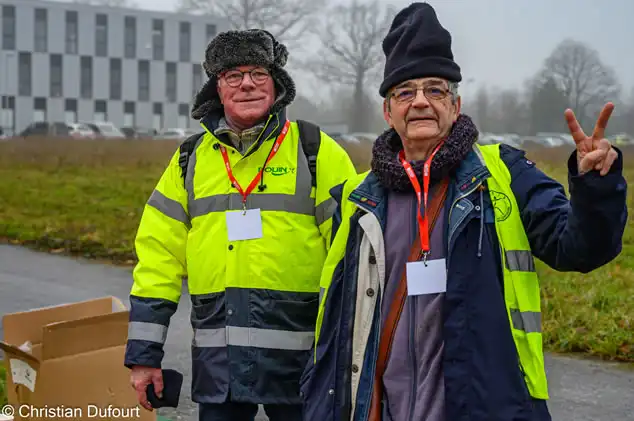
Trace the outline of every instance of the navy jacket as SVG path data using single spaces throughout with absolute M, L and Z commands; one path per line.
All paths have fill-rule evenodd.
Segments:
M 473 189 L 487 171 L 472 151 L 453 176 L 447 199 L 446 213 L 452 211 L 447 228 L 448 283 L 444 313 L 444 350 L 443 361 L 445 381 L 446 420 L 453 421 L 551 421 L 546 402 L 534 399 L 528 393 L 510 330 L 504 301 L 503 282 L 493 210 L 488 196 Z M 622 174 L 623 156 L 617 148 L 618 158 L 607 175 L 602 177 L 596 170 L 580 176 L 577 172 L 576 151 L 568 159 L 570 201 L 566 196 L 563 186 L 545 174 L 526 158 L 524 152 L 503 144 L 500 153 L 511 174 L 512 186 L 534 256 L 558 271 L 590 272 L 611 261 L 620 253 L 627 216 L 627 184 Z M 379 314 L 376 310 L 360 378 L 355 412 L 351 413 L 350 383 L 352 332 L 357 281 L 358 255 L 362 232 L 358 222 L 362 212 L 358 211 L 352 217 L 345 258 L 337 265 L 327 296 L 319 341 L 315 349 L 316 363 L 310 362 L 303 375 L 301 387 L 306 421 L 367 421 L 379 340 L 378 324 Z M 348 199 L 374 214 L 384 229 L 386 219 L 386 192 L 371 172 Z M 333 196 L 341 203 L 343 186 L 333 189 Z M 341 217 L 338 209 L 332 229 L 337 230 Z M 456 199 L 471 191 L 456 207 Z

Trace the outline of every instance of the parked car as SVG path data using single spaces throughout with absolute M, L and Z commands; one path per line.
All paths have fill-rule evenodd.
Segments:
M 609 139 L 616 145 L 619 146 L 623 146 L 630 145 L 634 144 L 634 138 L 625 133 L 621 133 L 610 137 Z
M 556 147 L 575 144 L 574 140 L 571 135 L 563 133 L 551 132 L 540 132 L 536 134 L 547 146 Z
M 18 136 L 26 138 L 29 137 L 41 136 L 50 137 L 70 137 L 70 128 L 66 123 L 62 122 L 48 122 L 40 121 L 38 122 L 33 122 L 22 131 Z
M 69 127 L 69 132 L 71 137 L 78 138 L 86 138 L 93 139 L 96 137 L 96 133 L 92 128 L 85 124 L 79 123 L 72 123 L 68 125 Z
M 118 138 L 122 139 L 126 137 L 113 123 L 109 122 L 83 122 L 79 124 L 81 124 L 90 127 L 93 131 L 96 137 L 103 138 Z
M 187 129 L 179 128 L 169 128 L 164 130 L 156 136 L 156 138 L 163 139 L 171 139 L 183 141 L 190 136 L 196 133 L 200 133 L 200 130 Z
M 352 136 L 356 138 L 362 142 L 371 143 L 372 143 L 377 139 L 379 135 L 374 133 L 356 132 L 355 133 L 351 133 L 350 136 Z
M 134 129 L 136 133 L 136 137 L 139 138 L 154 138 L 158 135 L 158 131 L 152 128 L 142 127 L 136 127 Z

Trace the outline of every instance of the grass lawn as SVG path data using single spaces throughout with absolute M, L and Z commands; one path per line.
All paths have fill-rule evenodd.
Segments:
M 49 140 L 30 140 L 22 142 L 0 142 L 0 240 L 58 253 L 67 253 L 125 264 L 134 264 L 133 240 L 143 207 L 161 173 L 178 144 L 172 141 L 106 141 L 102 142 Z M 634 362 L 634 229 L 630 221 L 625 235 L 623 252 L 615 261 L 589 274 L 558 273 L 537 262 L 542 285 L 545 347 L 552 352 L 576 352 L 605 359 Z M 529 155 L 539 166 L 566 186 L 566 162 L 570 149 L 530 150 Z M 369 149 L 347 149 L 361 171 L 368 168 Z M 634 149 L 626 151 L 626 179 L 634 179 Z M 630 189 L 629 205 L 631 210 L 633 196 Z

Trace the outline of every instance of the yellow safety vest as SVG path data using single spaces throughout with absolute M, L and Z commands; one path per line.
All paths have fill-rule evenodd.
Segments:
M 510 185 L 511 177 L 509 170 L 500 157 L 499 144 L 482 146 L 478 145 L 476 151 L 480 151 L 485 164 L 491 175 L 487 180 L 489 194 L 494 207 L 496 232 L 501 249 L 504 283 L 505 301 L 513 336 L 530 394 L 535 398 L 548 399 L 548 388 L 544 365 L 543 344 L 541 325 L 541 300 L 539 282 L 531 249 L 521 218 L 518 205 Z
M 505 302 L 514 340 L 529 392 L 534 398 L 549 399 L 542 346 L 540 297 L 539 283 L 529 242 L 522 223 L 517 203 L 510 185 L 511 177 L 508 169 L 499 156 L 499 144 L 482 146 L 477 144 L 475 150 L 492 175 L 487 180 L 489 194 L 494 207 L 496 232 L 502 250 Z M 322 295 L 326 297 L 337 264 L 344 257 L 350 225 L 350 218 L 358 207 L 347 198 L 366 177 L 367 172 L 349 181 L 344 187 L 341 209 L 342 215 L 342 223 L 333 241 L 321 278 Z M 322 297 L 317 319 L 315 340 L 318 344 L 320 330 L 323 320 L 326 300 Z

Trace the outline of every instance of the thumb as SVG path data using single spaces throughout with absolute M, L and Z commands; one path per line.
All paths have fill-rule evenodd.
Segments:
M 602 149 L 597 149 L 586 154 L 582 159 L 579 164 L 579 172 L 584 173 L 592 170 L 596 165 L 607 157 L 608 150 L 601 148 Z
M 163 371 L 159 370 L 153 374 L 152 379 L 152 383 L 153 381 L 155 391 L 158 398 L 161 399 L 163 398 L 162 392 L 164 387 L 163 380 L 162 372 Z

